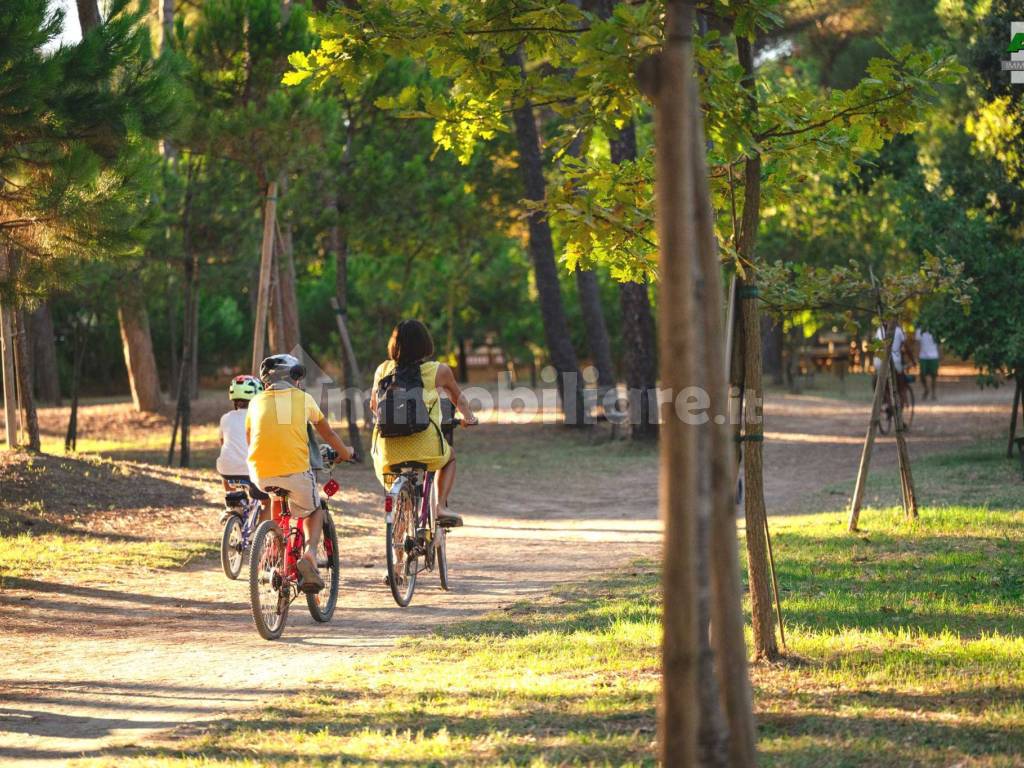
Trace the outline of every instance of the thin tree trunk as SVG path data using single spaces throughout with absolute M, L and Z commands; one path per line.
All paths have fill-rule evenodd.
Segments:
M 745 641 L 735 511 L 736 464 L 732 455 L 732 434 L 724 418 L 719 425 L 713 416 L 727 416 L 731 410 L 726 373 L 728 362 L 722 324 L 723 285 L 707 177 L 703 124 L 697 89 L 692 88 L 695 198 L 700 261 L 695 300 L 700 313 L 701 358 L 700 367 L 705 376 L 704 384 L 709 395 L 712 419 L 705 429 L 709 436 L 705 462 L 710 483 L 708 549 L 710 572 L 712 641 L 717 661 L 718 682 L 727 724 L 728 765 L 732 768 L 752 768 L 756 763 L 756 734 Z M 716 754 L 717 734 L 709 721 L 702 743 L 707 743 L 709 760 Z
M 697 234 L 694 227 L 693 151 L 687 132 L 692 123 L 692 104 L 687 97 L 694 78 L 692 41 L 693 7 L 687 3 L 671 0 L 666 3 L 665 44 L 658 60 L 658 75 L 645 85 L 655 104 L 656 183 L 655 190 L 660 257 L 659 336 L 661 384 L 675 396 L 692 383 L 694 371 L 695 314 L 693 304 L 693 269 L 697 254 Z M 662 688 L 658 727 L 659 755 L 663 766 L 692 766 L 697 764 L 698 694 L 699 663 L 698 652 L 696 548 L 695 543 L 697 508 L 694 491 L 697 486 L 696 431 L 676 417 L 671 401 L 662 405 L 662 431 L 660 445 L 660 510 L 665 529 L 663 564 L 663 597 Z
M 286 222 L 278 228 L 280 249 L 275 262 L 280 287 L 283 339 L 286 351 L 290 352 L 301 344 L 300 322 L 296 286 L 296 273 L 294 259 L 294 248 L 292 226 Z M 287 178 L 282 174 L 280 182 L 281 195 L 287 193 Z
M 574 426 L 585 425 L 581 379 L 579 374 L 577 357 L 573 347 L 561 295 L 550 225 L 544 211 L 536 210 L 529 215 L 529 250 L 533 265 L 548 353 L 551 361 L 558 373 L 558 384 L 566 424 Z M 514 106 L 513 114 L 519 157 L 519 166 L 523 180 L 526 199 L 542 204 L 547 199 L 539 138 L 532 103 L 528 98 Z M 523 55 L 520 50 L 509 56 L 509 64 L 519 68 L 525 78 Z
M 615 385 L 614 367 L 612 361 L 610 343 L 601 300 L 599 281 L 596 272 L 592 270 L 577 269 L 575 275 L 582 316 L 591 358 L 598 374 L 597 386 L 599 402 L 603 401 L 604 394 Z
M 82 364 L 84 359 L 86 344 L 86 335 L 81 322 L 76 322 L 73 329 L 74 342 L 71 390 L 71 402 L 69 419 L 65 439 L 65 453 L 77 451 L 78 411 Z
M 287 346 L 285 339 L 286 335 L 284 324 L 284 314 L 282 308 L 282 289 L 279 271 L 276 267 L 276 263 L 279 259 L 275 258 L 275 267 L 272 271 L 271 277 L 269 315 L 268 330 L 267 328 L 268 343 L 271 354 L 290 352 L 291 348 Z M 279 250 L 275 248 L 275 255 L 279 255 Z
M 783 385 L 782 324 L 765 315 L 761 320 L 761 326 L 764 372 L 771 380 L 774 385 Z
M 33 376 L 36 395 L 39 401 L 51 405 L 60 405 L 61 401 L 60 382 L 55 333 L 49 302 L 44 302 L 31 314 L 29 325 L 33 341 Z
M 261 257 L 253 338 L 253 346 L 252 369 L 253 375 L 258 375 L 260 364 L 264 357 L 267 326 L 267 313 L 269 301 L 271 273 L 273 266 L 273 245 L 276 215 L 277 183 L 273 181 L 267 183 L 263 219 L 263 235 L 261 249 Z
M 872 454 L 886 389 L 889 385 L 891 362 L 891 341 L 894 332 L 895 321 L 887 323 L 881 369 L 877 373 L 870 419 L 861 456 L 856 482 L 849 513 L 848 530 L 852 532 L 858 531 L 858 524 L 869 471 Z
M 341 363 L 342 385 L 344 392 L 344 408 L 350 444 L 355 452 L 356 457 L 361 458 L 363 454 L 362 442 L 358 422 L 360 414 L 356 414 L 356 406 L 351 397 L 358 390 L 359 384 L 358 378 L 359 372 L 348 331 L 347 319 L 348 297 L 348 273 L 347 266 L 348 252 L 347 239 L 338 225 L 333 225 L 328 234 L 328 249 L 334 252 L 336 269 L 335 309 L 342 348 L 340 359 Z M 358 410 L 363 411 L 363 405 L 360 401 Z
M 1019 407 L 1022 395 L 1022 378 L 1015 378 L 1015 390 L 1011 415 L 1007 453 L 1007 458 L 1012 458 L 1015 441 Z
M 763 401 L 761 327 L 757 301 L 757 286 L 754 262 L 754 254 L 760 211 L 761 158 L 756 152 L 745 160 L 744 175 L 744 197 L 739 252 L 748 265 L 746 276 L 740 282 L 741 313 L 744 366 L 744 470 L 746 537 L 755 656 L 760 659 L 775 660 L 779 655 L 774 629 L 770 571 L 766 544 L 767 518 L 763 485 Z M 752 114 L 757 110 L 752 47 L 750 41 L 739 34 L 736 39 L 739 61 L 745 72 L 743 83 L 748 92 L 748 109 Z
M 19 444 L 17 402 L 16 398 L 13 313 L 10 299 L 0 300 L 0 353 L 1 373 L 3 378 L 3 384 L 5 427 L 7 446 L 8 450 L 17 448 Z
M 168 287 L 167 318 L 169 341 L 169 368 L 168 399 L 172 402 L 176 402 L 178 393 L 178 383 L 180 376 L 180 353 L 178 335 L 178 329 L 179 325 L 176 294 L 174 288 L 173 281 L 169 281 Z
M 630 281 L 618 284 L 622 326 L 623 364 L 631 409 L 631 434 L 634 439 L 649 440 L 657 437 L 657 420 L 652 417 L 656 408 L 652 407 L 651 394 L 656 386 L 656 355 L 655 330 L 647 284 Z M 631 121 L 623 127 L 618 136 L 609 140 L 610 157 L 615 164 L 635 160 L 637 155 L 635 124 Z
M 27 314 L 24 310 L 16 309 L 14 313 L 15 327 L 14 349 L 18 396 L 21 408 L 21 421 L 26 433 L 26 447 L 32 451 L 40 452 L 40 434 L 32 387 L 32 375 L 31 336 L 28 330 Z

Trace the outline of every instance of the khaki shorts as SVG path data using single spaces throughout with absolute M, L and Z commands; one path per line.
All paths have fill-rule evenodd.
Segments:
M 307 471 L 280 476 L 252 478 L 258 488 L 266 492 L 269 487 L 277 487 L 288 491 L 289 506 L 293 515 L 299 518 L 309 517 L 320 504 L 319 494 L 312 470 Z

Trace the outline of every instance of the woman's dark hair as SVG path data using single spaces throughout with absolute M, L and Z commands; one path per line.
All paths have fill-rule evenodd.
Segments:
M 398 323 L 395 327 L 388 344 L 388 357 L 399 365 L 419 363 L 433 356 L 434 352 L 434 344 L 430 333 L 425 324 L 418 320 L 405 320 Z

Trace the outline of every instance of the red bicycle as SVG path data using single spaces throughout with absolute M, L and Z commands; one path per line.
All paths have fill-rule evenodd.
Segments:
M 338 540 L 333 520 L 328 511 L 326 500 L 320 499 L 325 519 L 316 555 L 317 569 L 326 586 L 317 593 L 302 593 L 298 586 L 300 578 L 296 565 L 305 548 L 306 542 L 300 519 L 291 517 L 288 501 L 288 492 L 281 489 L 267 488 L 272 498 L 272 519 L 264 522 L 257 528 L 250 553 L 249 585 L 252 614 L 258 632 L 264 639 L 273 640 L 280 637 L 285 625 L 290 605 L 300 593 L 305 594 L 308 609 L 314 620 L 321 623 L 330 621 L 336 608 L 340 579 L 340 561 Z M 338 489 L 338 484 L 332 478 L 324 487 L 324 492 L 331 497 Z

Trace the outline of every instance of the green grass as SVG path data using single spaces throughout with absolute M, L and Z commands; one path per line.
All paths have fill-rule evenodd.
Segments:
M 180 567 L 196 557 L 207 557 L 218 551 L 219 544 L 203 541 L 175 541 L 135 540 L 112 535 L 58 533 L 52 532 L 35 535 L 26 533 L 12 536 L 0 536 L 0 589 L 5 579 L 25 577 L 37 577 L 41 574 L 60 573 L 63 578 L 78 576 L 94 576 L 127 568 L 165 568 Z

